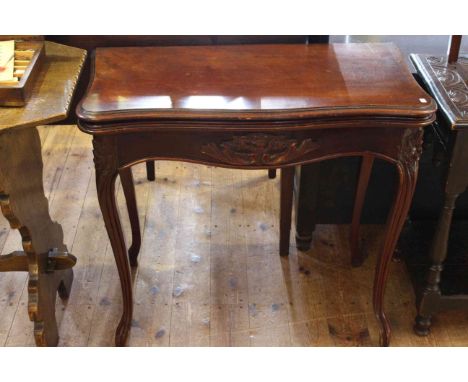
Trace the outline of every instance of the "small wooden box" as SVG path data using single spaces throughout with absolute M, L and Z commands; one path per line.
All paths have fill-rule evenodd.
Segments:
M 40 69 L 45 57 L 44 41 L 15 41 L 15 51 L 28 50 L 34 50 L 32 57 L 24 73 L 18 83 L 14 85 L 0 85 L 0 106 L 24 106 L 31 94 L 34 83 L 40 71 Z

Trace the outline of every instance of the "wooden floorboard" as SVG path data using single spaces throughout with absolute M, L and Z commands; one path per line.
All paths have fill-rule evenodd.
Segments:
M 317 227 L 311 249 L 307 252 L 296 251 L 292 235 L 289 258 L 278 257 L 279 227 L 279 179 L 269 180 L 266 171 L 242 171 L 176 162 L 162 161 L 156 163 L 156 182 L 147 182 L 144 163 L 133 168 L 143 238 L 138 268 L 133 271 L 135 308 L 129 345 L 136 346 L 378 346 L 378 327 L 373 315 L 371 302 L 373 273 L 382 232 L 381 226 L 363 227 L 364 242 L 369 256 L 361 268 L 351 268 L 348 241 L 349 227 L 326 225 Z M 78 259 L 72 291 L 68 301 L 57 300 L 60 346 L 113 346 L 115 329 L 121 313 L 121 295 L 117 272 L 97 201 L 91 139 L 73 126 L 39 127 L 44 159 L 44 186 L 52 217 L 61 222 L 67 247 Z M 415 312 L 413 291 L 404 263 L 392 263 L 386 298 L 387 312 L 393 328 L 392 346 L 468 346 L 468 314 L 464 312 L 446 312 L 435 316 L 431 335 L 423 338 L 413 335 L 412 327 Z M 26 273 L 0 273 L 0 346 L 34 346 L 32 327 L 27 315 Z M 0 221 L 0 249 L 3 254 L 20 248 L 19 236 L 2 217 Z M 131 241 L 129 222 L 119 181 L 117 197 L 128 247 Z

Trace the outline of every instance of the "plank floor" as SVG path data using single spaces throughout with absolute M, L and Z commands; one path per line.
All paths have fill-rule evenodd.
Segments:
M 378 346 L 378 328 L 372 312 L 371 291 L 377 250 L 382 235 L 380 227 L 364 227 L 364 238 L 370 255 L 363 266 L 356 269 L 350 267 L 347 226 L 317 226 L 312 247 L 308 252 L 298 252 L 292 240 L 288 259 L 278 257 L 279 179 L 269 180 L 266 171 L 245 171 L 216 168 L 185 163 L 161 161 L 156 163 L 156 182 L 146 181 L 144 164 L 133 167 L 143 239 L 138 268 L 133 272 L 135 308 L 129 346 Z M 91 137 L 82 133 L 74 126 L 39 127 L 43 147 L 45 188 L 53 218 L 62 224 L 68 249 L 78 258 L 71 296 L 67 302 L 57 300 L 60 346 L 112 346 L 115 329 L 121 313 L 121 297 L 116 268 L 97 201 L 92 158 Z M 393 329 L 392 346 L 468 346 L 468 314 L 464 312 L 442 313 L 435 318 L 431 335 L 421 338 L 413 334 L 412 325 L 415 313 L 414 296 L 404 264 L 393 263 L 386 295 L 386 307 Z M 0 273 L 0 346 L 34 346 L 32 325 L 27 316 L 27 278 L 25 273 Z M 2 255 L 21 248 L 19 234 L 10 230 L 6 220 L 0 217 L 0 248 Z M 128 245 L 130 229 L 121 189 L 118 183 L 118 199 Z

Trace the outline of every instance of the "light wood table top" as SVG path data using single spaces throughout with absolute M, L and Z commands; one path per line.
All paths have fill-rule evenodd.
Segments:
M 23 127 L 34 127 L 38 125 L 51 123 L 65 119 L 68 114 L 73 94 L 86 57 L 86 51 L 84 50 L 51 42 L 45 42 L 46 57 L 40 73 L 34 84 L 32 94 L 25 107 L 0 107 L 0 130 Z

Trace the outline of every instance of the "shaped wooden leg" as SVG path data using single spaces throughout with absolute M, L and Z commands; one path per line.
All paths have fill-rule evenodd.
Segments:
M 37 346 L 56 346 L 59 338 L 55 314 L 55 305 L 57 290 L 62 299 L 68 298 L 73 278 L 72 268 L 76 262 L 76 258 L 68 254 L 63 239 L 63 232 L 61 226 L 50 218 L 48 202 L 45 196 L 43 186 L 43 168 L 39 135 L 37 129 L 29 128 L 8 131 L 0 133 L 0 204 L 2 212 L 9 222 L 12 229 L 18 229 L 22 239 L 23 251 L 16 251 L 11 254 L 0 256 L 0 272 L 25 271 L 29 273 L 28 288 L 28 311 L 30 319 L 34 322 L 34 334 Z
M 375 274 L 373 297 L 373 302 L 374 312 L 381 326 L 380 339 L 381 346 L 389 346 L 391 331 L 390 325 L 384 311 L 384 293 L 389 271 L 389 265 L 397 243 L 398 238 L 404 223 L 406 215 L 408 211 L 412 196 L 412 185 L 414 181 L 408 171 L 400 168 L 400 180 L 396 198 L 387 223 L 386 232 L 383 245 L 376 269 Z
M 147 179 L 149 181 L 155 181 L 155 165 L 154 161 L 146 161 Z
M 372 169 L 374 160 L 374 157 L 366 154 L 362 159 L 354 206 L 352 218 L 350 238 L 351 260 L 352 266 L 356 267 L 362 265 L 365 258 L 359 247 L 360 235 L 359 233 L 360 229 L 360 221 L 365 198 Z
M 113 251 L 121 284 L 123 300 L 123 311 L 122 316 L 116 331 L 115 342 L 116 346 L 124 346 L 127 340 L 131 324 L 133 310 L 132 281 L 123 232 L 116 203 L 115 192 L 115 182 L 118 172 L 117 158 L 115 148 L 115 141 L 113 137 L 94 137 L 93 141 L 96 172 L 96 181 L 98 198 L 105 225 Z
M 46 254 L 38 255 L 34 253 L 27 253 L 23 251 L 16 251 L 10 254 L 0 256 L 0 272 L 17 271 L 22 271 L 29 272 L 28 289 L 28 313 L 30 318 L 34 323 L 34 333 L 35 341 L 37 346 L 56 346 L 59 339 L 56 319 L 55 314 L 57 292 L 62 299 L 68 299 L 70 293 L 73 280 L 73 273 L 72 268 L 76 263 L 76 258 L 66 252 L 58 253 L 56 249 Z M 36 268 L 36 264 L 41 266 Z
M 29 300 L 28 309 L 31 321 L 34 321 L 34 335 L 37 346 L 57 346 L 59 338 L 57 328 L 57 324 L 55 316 L 55 310 L 57 291 L 62 299 L 67 299 L 70 293 L 73 279 L 73 273 L 71 268 L 66 270 L 43 273 L 38 274 L 37 290 L 33 292 L 35 283 L 30 283 L 29 288 L 29 293 L 34 293 L 37 297 Z
M 132 267 L 136 267 L 138 264 L 137 259 L 141 245 L 141 233 L 136 198 L 135 189 L 131 167 L 119 170 L 120 178 L 126 201 L 132 234 L 132 243 L 128 251 L 129 260 Z
M 294 177 L 295 171 L 294 167 L 289 167 L 281 169 L 281 180 L 280 215 L 280 256 L 287 256 L 289 253 L 289 248 L 291 224 L 291 220 L 293 199 Z
M 380 339 L 381 346 L 388 346 L 390 342 L 391 328 L 384 311 L 384 295 L 386 283 L 389 271 L 389 267 L 400 234 L 406 219 L 414 192 L 417 178 L 418 164 L 421 151 L 422 137 L 422 131 L 418 130 L 414 131 L 409 130 L 405 134 L 402 141 L 400 157 L 397 166 L 399 177 L 399 183 L 396 196 L 387 222 L 386 232 L 381 252 L 376 269 L 375 274 L 373 294 L 373 302 L 374 312 L 381 326 Z

